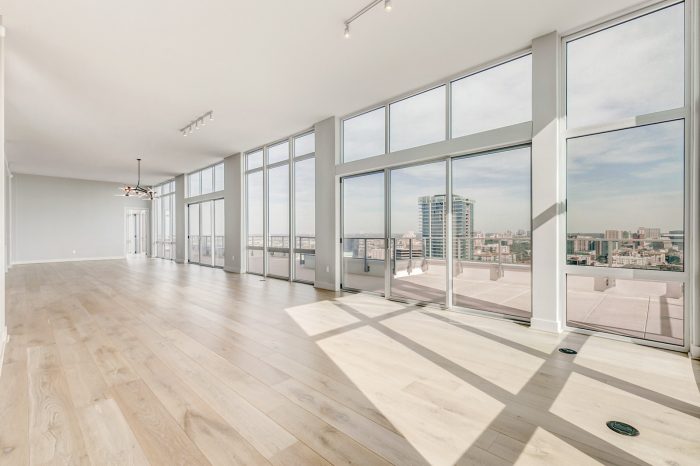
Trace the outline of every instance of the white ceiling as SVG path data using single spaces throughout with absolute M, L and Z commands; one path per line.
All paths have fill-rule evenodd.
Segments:
M 353 24 L 351 40 L 343 39 L 343 22 L 370 0 L 132 0 L 110 1 L 80 0 L 0 0 L 0 10 L 6 30 L 6 153 L 12 170 L 16 172 L 133 183 L 136 156 L 142 156 L 145 183 L 154 183 L 304 129 L 329 116 L 345 114 L 528 46 L 532 38 L 554 30 L 565 31 L 639 2 L 634 0 L 394 0 L 391 14 L 378 7 Z M 192 137 L 183 138 L 177 130 L 196 116 L 213 108 L 216 120 Z

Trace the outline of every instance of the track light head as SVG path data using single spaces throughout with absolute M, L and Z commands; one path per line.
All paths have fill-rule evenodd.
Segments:
M 392 5 L 391 0 L 385 0 L 384 3 L 384 5 L 385 11 L 390 12 L 392 9 Z
M 344 37 L 347 39 L 351 38 L 350 37 L 350 31 L 349 24 L 346 24 L 345 26 Z

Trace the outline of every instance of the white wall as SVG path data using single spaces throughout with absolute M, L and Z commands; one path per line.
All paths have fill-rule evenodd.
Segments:
M 13 263 L 53 261 L 121 257 L 125 255 L 125 207 L 150 207 L 150 202 L 132 198 L 118 197 L 120 184 L 22 174 L 15 174 L 12 181 L 13 243 Z
M 2 18 L 0 15 L 0 171 L 2 171 L 0 178 L 0 206 L 2 206 L 3 213 L 0 217 L 0 261 L 3 265 L 3 273 L 0 273 L 0 369 L 1 371 L 7 333 L 5 317 L 5 279 L 6 263 L 5 258 L 6 252 L 5 239 L 5 223 L 7 211 L 5 200 L 5 170 L 6 166 L 5 159 L 5 132 L 4 109 L 5 96 L 4 75 L 4 46 L 5 28 L 1 25 Z

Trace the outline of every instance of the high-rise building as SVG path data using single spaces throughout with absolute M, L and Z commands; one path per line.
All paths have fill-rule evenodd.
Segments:
M 605 230 L 605 239 L 608 240 L 618 240 L 622 238 L 622 235 L 620 230 Z
M 426 257 L 445 259 L 446 255 L 446 219 L 445 214 L 446 204 L 446 195 L 441 195 L 423 196 L 418 198 L 419 216 L 419 222 L 422 240 L 422 247 Z M 473 258 L 473 222 L 474 202 L 462 196 L 453 195 L 452 203 L 453 211 L 453 234 L 454 256 L 460 259 L 469 260 Z
M 660 239 L 661 235 L 659 228 L 655 228 L 639 227 L 637 232 L 640 239 Z

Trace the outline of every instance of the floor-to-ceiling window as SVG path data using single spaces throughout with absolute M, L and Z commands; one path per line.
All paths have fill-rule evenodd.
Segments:
M 313 283 L 315 278 L 315 137 L 313 132 L 306 132 L 266 146 L 246 154 L 245 189 L 247 272 L 285 279 Z
M 676 345 L 684 345 L 686 299 L 683 286 L 688 282 L 686 237 L 687 213 L 687 112 L 686 5 L 681 2 L 656 7 L 641 14 L 566 38 L 564 42 L 566 58 L 566 180 L 567 206 L 566 247 L 566 317 L 569 326 Z
M 175 255 L 175 182 L 171 180 L 154 188 L 155 193 L 152 205 L 152 221 L 153 229 L 151 254 L 156 257 L 172 260 Z
M 294 263 L 294 278 L 299 281 L 310 283 L 315 283 L 315 248 L 316 242 L 315 233 L 315 136 L 312 132 L 294 138 L 294 197 L 294 248 L 295 252 Z
M 289 158 L 289 142 L 285 141 L 268 148 L 267 183 L 266 197 L 268 202 L 267 215 L 268 234 L 267 238 L 267 274 L 279 278 L 288 278 L 290 271 L 290 256 L 289 231 L 290 206 L 289 171 L 290 167 Z
M 342 159 L 355 165 L 367 158 L 368 174 L 352 174 L 342 179 L 342 240 L 343 288 L 385 293 L 394 298 L 493 312 L 529 320 L 531 313 L 531 163 L 530 150 L 532 110 L 532 55 L 522 52 L 509 60 L 455 78 L 417 93 L 347 117 L 342 122 Z M 403 153 L 410 159 L 402 164 Z M 391 263 L 384 266 L 387 255 Z
M 224 200 L 222 199 L 224 186 L 224 167 L 222 162 L 190 174 L 187 177 L 188 249 L 188 262 L 206 266 L 223 267 L 224 263 L 225 228 L 224 219 Z
M 265 217 L 264 212 L 264 194 L 263 151 L 262 149 L 246 155 L 246 223 L 247 273 L 264 274 L 264 221 Z

